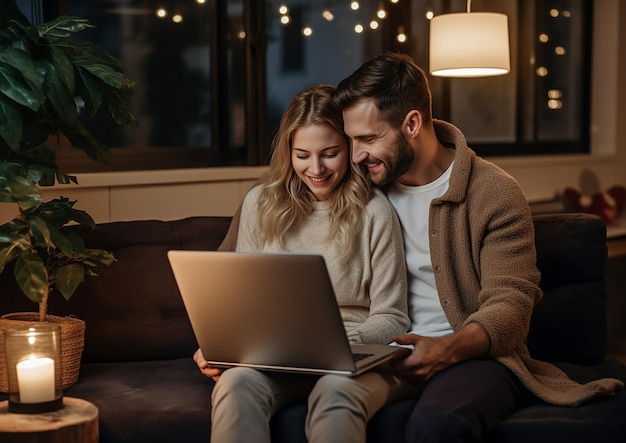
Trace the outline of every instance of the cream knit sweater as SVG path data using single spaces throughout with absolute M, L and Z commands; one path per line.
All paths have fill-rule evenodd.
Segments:
M 357 241 L 348 262 L 343 262 L 335 244 L 328 238 L 333 228 L 329 222 L 329 211 L 328 202 L 316 202 L 314 212 L 285 239 L 285 250 L 276 241 L 266 244 L 262 243 L 257 219 L 257 206 L 261 187 L 257 186 L 247 194 L 242 206 L 236 251 L 261 251 L 272 252 L 284 250 L 291 252 L 314 253 L 323 255 L 328 269 L 349 341 L 353 343 L 389 343 L 394 335 L 406 333 L 410 323 L 407 311 L 407 284 L 405 259 L 401 229 L 394 210 L 384 195 L 377 189 L 366 207 L 366 213 L 361 230 L 355 233 Z

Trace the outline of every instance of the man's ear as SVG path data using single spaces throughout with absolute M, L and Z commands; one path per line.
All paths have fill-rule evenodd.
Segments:
M 423 120 L 420 112 L 416 110 L 410 110 L 407 114 L 403 123 L 403 128 L 406 132 L 409 137 L 414 137 L 418 135 L 421 129 Z

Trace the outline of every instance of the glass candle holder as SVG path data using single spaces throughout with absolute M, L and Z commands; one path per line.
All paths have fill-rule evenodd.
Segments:
M 58 325 L 35 323 L 32 326 L 10 329 L 5 332 L 6 356 L 9 393 L 8 412 L 30 414 L 48 412 L 60 409 L 63 405 L 61 369 L 61 329 Z

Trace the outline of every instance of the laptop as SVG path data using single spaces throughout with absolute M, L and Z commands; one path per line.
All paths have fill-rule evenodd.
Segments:
M 242 366 L 271 371 L 280 371 L 310 374 L 336 374 L 354 376 L 393 358 L 400 358 L 410 352 L 405 348 L 388 345 L 349 345 L 323 256 L 314 254 L 276 253 L 259 253 L 170 250 L 167 255 L 198 344 L 204 356 L 212 366 L 223 368 Z

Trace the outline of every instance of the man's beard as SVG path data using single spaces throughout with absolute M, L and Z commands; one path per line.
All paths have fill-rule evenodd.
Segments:
M 371 181 L 378 187 L 382 188 L 386 186 L 397 179 L 409 170 L 414 160 L 415 154 L 411 146 L 404 135 L 398 131 L 397 134 L 397 140 L 395 149 L 393 153 L 384 164 L 385 167 L 383 172 L 379 177 L 375 177 L 370 174 Z

